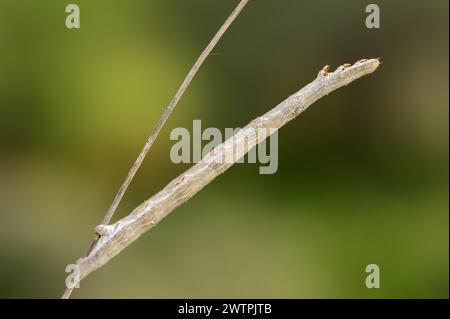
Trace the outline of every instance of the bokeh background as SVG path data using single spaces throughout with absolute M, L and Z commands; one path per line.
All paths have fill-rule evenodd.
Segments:
M 448 1 L 375 1 L 381 7 L 381 29 L 366 29 L 365 24 L 367 1 L 300 0 L 252 0 L 232 26 L 199 73 L 165 127 L 127 193 L 115 218 L 121 218 L 191 165 L 174 165 L 169 159 L 171 129 L 182 126 L 191 130 L 193 119 L 201 119 L 203 127 L 242 127 L 312 80 L 325 64 L 335 66 L 363 58 L 380 57 L 383 63 L 379 71 L 322 99 L 279 132 L 279 169 L 275 175 L 258 175 L 258 164 L 241 164 L 232 168 L 100 270 L 90 275 L 72 295 L 76 298 L 256 297 L 295 298 L 449 298 L 448 142 L 449 65 Z M 65 24 L 67 0 L 0 0 L 0 298 L 59 298 L 64 289 L 65 266 L 83 255 L 92 239 L 94 226 L 99 223 L 142 145 L 196 58 L 238 2 L 229 0 L 75 0 L 81 10 L 81 30 L 67 30 Z M 381 289 L 365 289 L 365 266 L 374 262 L 381 267 Z

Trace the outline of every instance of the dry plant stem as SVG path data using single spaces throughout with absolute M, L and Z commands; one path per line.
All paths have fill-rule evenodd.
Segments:
M 317 100 L 335 90 L 350 83 L 355 80 L 376 70 L 380 63 L 378 59 L 360 60 L 353 65 L 347 64 L 341 66 L 333 72 L 329 72 L 328 66 L 322 69 L 315 80 L 268 112 L 252 121 L 240 131 L 205 155 L 201 161 L 176 178 L 158 193 L 133 210 L 129 215 L 110 225 L 100 225 L 95 228 L 100 237 L 99 241 L 87 257 L 82 258 L 77 261 L 80 272 L 79 281 L 93 271 L 105 264 L 144 233 L 156 225 L 176 208 L 188 200 L 218 176 L 230 167 L 253 147 L 264 140 L 271 134 L 296 117 Z M 267 135 L 263 136 L 257 133 L 262 129 L 271 130 Z M 223 161 L 224 158 L 229 160 Z
M 125 179 L 114 198 L 111 205 L 103 219 L 102 224 L 109 224 L 120 202 L 132 180 L 147 154 L 170 115 L 183 95 L 192 80 L 201 66 L 212 51 L 223 35 L 249 1 L 250 0 L 241 0 L 239 4 L 227 19 L 213 38 L 194 64 L 168 106 L 151 133 L 137 158 L 130 169 Z M 86 255 L 88 255 L 96 245 L 99 238 L 97 234 L 96 234 Z M 73 289 L 67 288 L 62 298 L 69 298 Z
M 223 35 L 245 6 L 249 0 L 242 0 L 227 19 L 199 57 L 189 72 L 167 108 L 159 120 L 157 124 L 151 133 L 139 155 L 130 170 L 125 180 L 121 186 L 101 224 L 107 224 L 109 223 L 123 196 L 130 183 L 145 157 L 161 130 L 167 120 L 179 101 L 199 69 L 206 59 L 210 54 Z

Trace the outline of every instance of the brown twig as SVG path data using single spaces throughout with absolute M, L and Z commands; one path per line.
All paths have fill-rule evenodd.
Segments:
M 176 208 L 188 200 L 218 176 L 229 168 L 255 146 L 301 113 L 317 100 L 333 91 L 375 71 L 380 63 L 378 59 L 365 59 L 357 62 L 353 65 L 344 64 L 331 73 L 328 66 L 323 68 L 319 73 L 316 79 L 265 114 L 252 121 L 241 130 L 205 155 L 202 160 L 180 175 L 159 192 L 136 208 L 127 216 L 111 225 L 100 225 L 96 227 L 96 231 L 100 236 L 98 243 L 87 257 L 79 259 L 77 263 L 79 274 L 78 282 L 92 272 L 105 264 L 138 238 L 156 225 Z M 269 132 L 262 136 L 259 133 L 261 129 Z

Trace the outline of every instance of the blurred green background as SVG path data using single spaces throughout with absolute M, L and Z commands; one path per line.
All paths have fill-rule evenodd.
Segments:
M 297 0 L 252 0 L 205 63 L 165 127 L 127 193 L 114 219 L 121 218 L 191 165 L 175 165 L 169 160 L 170 132 L 174 127 L 192 128 L 192 119 L 202 119 L 202 127 L 241 127 L 268 110 L 313 79 L 325 63 L 334 67 L 364 58 L 380 57 L 383 63 L 377 72 L 322 99 L 279 132 L 279 169 L 275 175 L 258 175 L 258 164 L 240 164 L 232 168 L 100 270 L 90 275 L 72 295 L 77 298 L 253 297 L 298 298 L 424 298 L 449 296 L 448 115 L 449 92 L 448 1 L 375 1 L 381 7 L 381 29 L 366 29 L 365 24 L 367 1 Z M 235 6 L 238 0 L 150 0 L 73 0 L 81 8 L 81 30 L 65 29 L 67 1 L 41 0 L 0 0 L 0 298 L 59 298 L 64 289 L 65 266 L 83 255 L 92 238 L 94 226 L 99 223 L 142 145 L 196 58 Z M 381 267 L 381 289 L 365 289 L 365 266 L 374 262 Z

